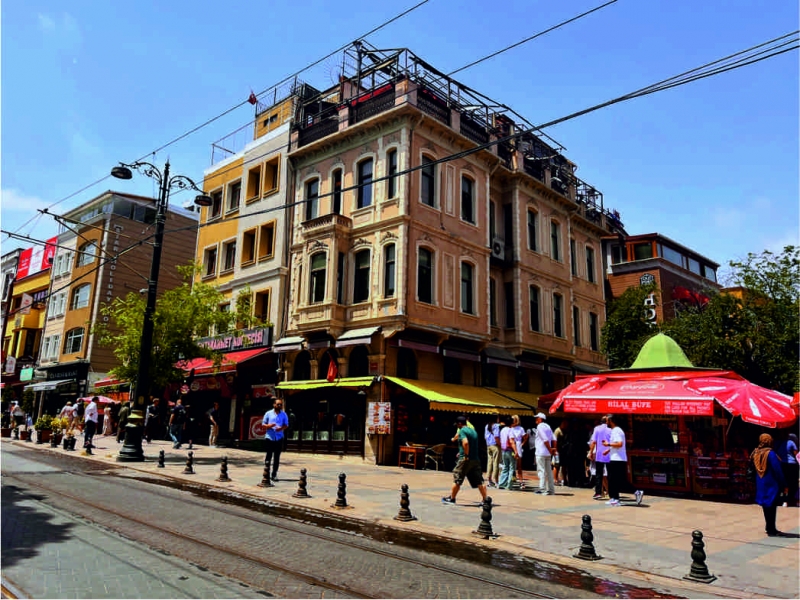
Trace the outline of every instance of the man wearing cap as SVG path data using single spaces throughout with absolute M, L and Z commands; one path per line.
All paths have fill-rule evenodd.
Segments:
M 555 495 L 555 488 L 552 467 L 552 456 L 555 451 L 555 440 L 551 429 L 545 421 L 546 415 L 540 412 L 535 417 L 537 426 L 536 429 L 536 439 L 535 444 L 537 469 L 540 489 L 536 493 L 540 494 Z
M 467 427 L 467 419 L 464 415 L 457 417 L 455 425 L 458 429 L 458 436 L 459 452 L 455 468 L 453 472 L 454 482 L 450 495 L 442 498 L 442 502 L 446 504 L 455 504 L 457 495 L 465 478 L 469 481 L 472 488 L 478 488 L 483 501 L 487 495 L 486 487 L 483 482 L 482 468 L 479 456 L 478 437 L 476 432 L 473 428 Z

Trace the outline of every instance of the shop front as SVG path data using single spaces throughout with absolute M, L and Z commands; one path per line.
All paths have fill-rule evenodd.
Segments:
M 205 345 L 222 353 L 219 360 L 197 358 L 177 364 L 184 372 L 184 383 L 174 385 L 165 391 L 166 400 L 173 400 L 181 396 L 189 416 L 188 433 L 195 442 L 209 440 L 210 423 L 207 414 L 215 402 L 219 402 L 219 433 L 218 444 L 246 447 L 253 441 L 264 437 L 252 427 L 254 418 L 260 418 L 271 407 L 267 396 L 273 393 L 277 378 L 276 372 L 278 365 L 276 357 L 271 351 L 272 331 L 270 327 L 236 331 L 228 334 L 199 339 L 198 344 Z
M 76 361 L 72 362 L 40 367 L 37 371 L 44 371 L 45 379 L 24 386 L 24 390 L 29 390 L 35 393 L 34 413 L 37 417 L 46 414 L 54 415 L 58 413 L 68 401 L 74 401 L 79 397 L 85 395 L 89 370 L 89 363 L 85 361 Z
M 748 500 L 754 492 L 745 475 L 750 452 L 764 428 L 788 427 L 797 420 L 789 396 L 751 384 L 733 372 L 693 367 L 675 342 L 660 333 L 647 342 L 631 369 L 581 376 L 573 383 L 544 401 L 554 400 L 549 412 L 567 415 L 591 415 L 597 421 L 603 414 L 614 414 L 626 434 L 630 482 L 634 487 L 647 490 L 691 493 L 701 496 L 727 496 L 735 500 Z

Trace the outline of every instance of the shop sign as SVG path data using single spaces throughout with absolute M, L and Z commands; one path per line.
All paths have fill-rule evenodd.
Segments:
M 367 421 L 369 434 L 391 434 L 391 402 L 368 402 L 368 412 Z
M 276 395 L 275 384 L 253 384 L 251 390 L 252 388 L 252 396 L 255 398 L 264 398 Z
M 31 366 L 30 368 L 26 368 L 21 370 L 20 373 L 20 381 L 28 381 L 32 380 L 33 376 L 34 370 Z
M 644 273 L 640 278 L 640 286 L 645 286 L 650 285 L 655 283 L 655 278 L 653 274 L 649 273 Z
M 207 347 L 216 351 L 227 352 L 235 350 L 268 347 L 272 344 L 272 327 L 264 327 L 245 330 L 238 330 L 232 333 L 197 339 L 198 345 Z
M 75 364 L 51 367 L 46 369 L 46 379 L 49 381 L 53 380 L 76 379 L 88 379 L 89 362 L 84 362 Z
M 4 373 L 11 374 L 15 372 L 16 368 L 16 364 L 17 360 L 14 356 L 9 356 L 6 360 L 4 367 Z
M 38 246 L 26 249 L 19 255 L 16 281 L 50 268 L 52 262 L 55 255 L 57 237 L 52 237 L 46 241 L 44 246 Z
M 652 292 L 645 298 L 644 303 L 644 319 L 646 323 L 652 327 L 656 325 L 657 317 L 656 309 L 655 292 Z
M 250 424 L 248 432 L 248 439 L 263 439 L 266 434 L 266 428 L 263 424 L 263 417 L 250 417 Z
M 631 414 L 651 414 L 697 416 L 713 416 L 713 400 L 690 400 L 684 401 L 674 400 L 590 400 L 567 399 L 564 404 L 564 412 L 572 412 L 597 413 L 612 412 Z

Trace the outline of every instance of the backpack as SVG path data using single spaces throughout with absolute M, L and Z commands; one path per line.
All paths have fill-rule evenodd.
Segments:
M 186 420 L 186 411 L 182 406 L 180 409 L 176 409 L 174 415 L 175 413 L 175 423 L 179 425 L 184 424 Z

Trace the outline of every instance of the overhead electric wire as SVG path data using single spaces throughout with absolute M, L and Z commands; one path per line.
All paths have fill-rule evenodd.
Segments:
M 141 161 L 161 151 L 216 121 L 248 103 L 249 99 L 241 102 L 196 126 L 139 158 L 135 162 Z M 279 82 L 267 88 L 256 94 L 256 98 L 285 83 L 347 48 L 353 42 L 348 42 L 322 58 L 317 60 L 283 79 Z M 431 0 L 421 0 L 416 4 L 382 23 L 356 39 L 363 39 L 373 34 L 429 2 Z M 109 173 L 101 178 L 91 183 L 51 204 L 47 208 L 53 208 L 109 178 Z M 41 215 L 35 215 L 14 230 L 18 232 Z

